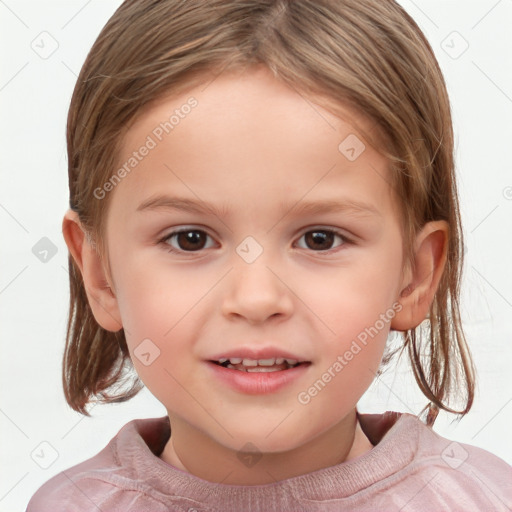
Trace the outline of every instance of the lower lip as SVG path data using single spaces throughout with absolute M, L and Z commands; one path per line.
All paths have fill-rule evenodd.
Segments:
M 293 368 L 285 370 L 270 372 L 247 372 L 223 367 L 215 363 L 208 361 L 208 365 L 212 370 L 215 376 L 233 388 L 240 392 L 248 394 L 258 395 L 274 393 L 288 385 L 302 376 L 307 370 L 310 364 L 301 364 Z

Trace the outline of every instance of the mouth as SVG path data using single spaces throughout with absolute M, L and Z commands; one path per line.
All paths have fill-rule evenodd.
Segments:
M 277 358 L 257 359 L 259 360 L 231 357 L 233 358 L 224 358 L 217 360 L 210 360 L 210 362 L 215 364 L 224 368 L 250 373 L 264 373 L 286 371 L 301 366 L 307 366 L 312 363 L 308 361 L 300 361 L 293 359 Z

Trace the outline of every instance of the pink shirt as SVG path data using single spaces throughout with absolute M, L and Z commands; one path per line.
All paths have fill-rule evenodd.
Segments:
M 125 425 L 103 450 L 95 456 L 55 476 L 42 486 L 31 499 L 26 512 L 165 512 L 169 511 L 200 512 L 341 511 L 396 511 L 407 512 L 440 511 L 512 511 L 512 468 L 498 457 L 479 448 L 453 442 L 438 435 L 413 415 L 388 412 L 383 415 L 360 415 L 361 426 L 375 448 L 356 459 L 272 484 L 248 486 L 218 484 L 206 481 L 167 464 L 158 457 L 170 435 L 168 417 L 134 420 Z

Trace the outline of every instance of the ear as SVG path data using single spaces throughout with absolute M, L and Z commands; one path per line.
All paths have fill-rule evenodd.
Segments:
M 417 236 L 415 242 L 414 260 L 411 265 L 411 269 L 408 273 L 405 285 L 397 299 L 402 306 L 401 310 L 397 312 L 391 323 L 391 330 L 404 331 L 417 327 L 427 316 L 446 264 L 448 243 L 449 228 L 446 221 L 433 221 L 426 224 Z
M 88 301 L 94 316 L 99 325 L 108 331 L 117 332 L 123 327 L 116 297 L 109 282 L 103 263 L 95 246 L 85 232 L 76 212 L 68 210 L 64 216 L 62 227 L 64 239 L 73 258 L 80 270 L 84 283 Z

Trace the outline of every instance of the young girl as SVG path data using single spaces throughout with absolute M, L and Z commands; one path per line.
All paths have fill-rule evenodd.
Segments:
M 462 239 L 453 161 L 453 138 L 449 102 L 443 78 L 431 48 L 414 21 L 393 0 L 211 0 L 127 0 L 102 30 L 80 73 L 70 106 L 67 134 L 71 209 L 64 216 L 63 233 L 70 251 L 71 303 L 63 374 L 66 397 L 72 408 L 85 414 L 88 402 L 129 400 L 145 384 L 168 411 L 164 418 L 133 420 L 96 456 L 50 479 L 32 498 L 27 511 L 340 511 L 508 510 L 512 508 L 512 468 L 485 450 L 445 440 L 430 429 L 440 409 L 464 416 L 473 404 L 474 374 L 458 313 Z M 401 335 L 401 350 L 407 351 L 417 383 L 429 402 L 422 417 L 391 412 L 381 415 L 359 415 L 356 403 L 394 352 L 387 339 L 392 330 Z

